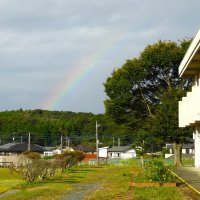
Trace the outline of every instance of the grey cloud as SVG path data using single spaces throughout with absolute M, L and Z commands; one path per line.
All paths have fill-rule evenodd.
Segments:
M 144 0 L 140 1 L 132 0 L 54 0 L 0 0 L 0 81 L 1 95 L 0 99 L 2 105 L 1 109 L 38 108 L 41 104 L 57 87 L 66 77 L 66 73 L 70 73 L 71 69 L 77 67 L 77 63 L 84 58 L 96 53 L 97 55 L 94 65 L 74 89 L 60 100 L 60 102 L 55 109 L 78 111 L 104 112 L 103 101 L 105 98 L 104 89 L 102 84 L 115 68 L 120 67 L 126 60 L 137 56 L 147 44 L 150 44 L 159 40 L 176 40 L 181 39 L 187 36 L 190 37 L 194 35 L 199 25 L 199 12 L 200 2 L 196 0 L 171 0 L 167 1 L 161 0 Z

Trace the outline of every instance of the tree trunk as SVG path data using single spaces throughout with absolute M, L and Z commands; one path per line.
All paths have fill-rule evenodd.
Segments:
M 174 155 L 174 166 L 182 166 L 183 165 L 182 162 L 182 144 L 173 143 Z

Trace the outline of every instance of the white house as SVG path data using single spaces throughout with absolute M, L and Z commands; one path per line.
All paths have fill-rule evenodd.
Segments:
M 179 67 L 179 73 L 180 77 L 189 77 L 194 79 L 193 83 L 194 83 L 191 89 L 191 91 L 187 92 L 186 96 L 182 98 L 182 99 L 179 103 L 179 127 L 193 127 L 194 129 L 194 137 L 195 143 L 194 141 L 195 155 L 195 165 L 196 167 L 200 167 L 200 30 L 199 30 L 194 38 L 191 43 Z
M 182 147 L 182 153 L 183 155 L 192 156 L 193 158 L 194 154 L 194 143 L 190 143 L 188 144 L 183 144 Z M 173 145 L 171 144 L 166 144 L 166 149 L 170 152 L 166 154 L 165 157 L 166 158 L 172 156 L 174 153 Z
M 135 158 L 136 156 L 136 152 L 135 150 L 130 147 L 132 146 L 113 146 L 113 147 L 108 149 L 108 157 L 111 158 L 127 159 L 131 158 Z

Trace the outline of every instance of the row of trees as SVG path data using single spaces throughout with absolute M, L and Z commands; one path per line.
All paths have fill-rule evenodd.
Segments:
M 48 159 L 41 158 L 40 154 L 39 154 L 35 152 L 27 151 L 25 152 L 24 152 L 19 156 L 18 163 L 10 168 L 11 172 L 16 171 L 22 176 L 22 178 L 29 182 L 31 182 L 37 180 L 41 180 L 45 178 L 54 176 L 59 170 L 61 173 L 67 168 L 71 166 L 77 165 L 84 157 L 83 153 L 78 151 L 70 152 L 64 152 L 63 154 L 55 155 L 55 156 Z
M 0 143 L 4 144 L 8 142 L 12 142 L 14 137 L 15 142 L 28 141 L 28 133 L 31 132 L 31 142 L 39 145 L 46 146 L 53 146 L 60 145 L 60 138 L 63 134 L 63 143 L 65 146 L 65 137 L 70 138 L 70 144 L 73 145 L 84 143 L 90 144 L 95 146 L 95 124 L 96 120 L 100 126 L 98 129 L 100 142 L 104 145 L 113 145 L 113 137 L 118 138 L 116 137 L 121 137 L 121 143 L 126 145 L 132 143 L 131 131 L 123 125 L 119 125 L 114 122 L 112 118 L 106 115 L 102 114 L 97 115 L 90 113 L 77 113 L 65 111 L 58 111 L 36 110 L 24 110 L 20 109 L 15 111 L 8 111 L 0 112 Z
M 189 40 L 183 40 L 177 43 L 172 41 L 158 41 L 157 43 L 147 46 L 139 56 L 139 57 L 128 60 L 119 68 L 113 71 L 104 84 L 107 97 L 105 103 L 106 113 L 111 116 L 117 124 L 124 124 L 132 130 L 133 135 L 139 139 L 134 141 L 137 143 L 143 144 L 156 143 L 164 143 L 169 142 L 174 144 L 176 158 L 175 165 L 181 165 L 181 145 L 188 140 L 191 136 L 192 131 L 187 129 L 178 127 L 178 102 L 185 93 L 190 89 L 192 80 L 179 78 L 178 73 L 178 68 L 183 57 L 191 41 Z

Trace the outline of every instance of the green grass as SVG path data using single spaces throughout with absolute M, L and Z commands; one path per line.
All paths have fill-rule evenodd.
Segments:
M 134 190 L 129 190 L 129 183 L 132 178 L 140 169 L 134 161 L 130 161 L 121 166 L 108 166 L 80 166 L 71 168 L 62 174 L 58 174 L 55 177 L 41 181 L 37 181 L 30 183 L 28 183 L 19 178 L 18 174 L 13 175 L 9 174 L 8 169 L 0 169 L 0 182 L 1 180 L 0 188 L 3 188 L 6 182 L 8 189 L 13 188 L 17 188 L 21 191 L 17 193 L 1 199 L 4 200 L 26 200 L 30 199 L 51 200 L 61 199 L 63 195 L 73 190 L 74 184 L 79 183 L 83 184 L 92 183 L 99 183 L 100 188 L 96 190 L 91 192 L 86 198 L 86 200 L 115 200 L 138 199 L 143 200 L 147 199 L 156 200 L 183 200 L 177 189 L 178 188 L 169 187 L 138 189 L 140 188 L 134 188 Z M 11 182 L 15 184 L 11 186 Z M 4 187 L 4 191 L 6 190 Z
M 28 182 L 23 182 L 16 187 L 14 187 L 20 189 L 20 192 L 18 192 L 9 196 L 3 198 L 1 199 L 8 200 L 26 200 L 34 198 L 34 199 L 47 200 L 54 200 L 59 199 L 66 193 L 73 189 L 73 184 L 78 183 L 82 183 L 87 182 L 87 177 L 89 177 L 91 173 L 95 173 L 95 168 L 75 167 L 68 170 L 62 174 L 58 173 L 57 176 L 44 180 L 40 181 Z M 12 188 L 11 186 L 9 189 Z
M 7 168 L 0 168 L 0 193 L 2 193 L 10 189 L 18 187 L 20 184 L 24 182 L 19 176 L 18 174 L 14 172 L 15 173 L 10 173 L 9 169 Z
M 189 158 L 191 159 L 183 159 L 182 161 L 184 166 L 194 166 L 194 158 Z
M 134 173 L 134 169 L 136 172 L 137 170 L 130 166 L 106 166 L 108 167 L 103 167 L 100 172 L 96 174 L 96 177 L 91 177 L 91 181 L 97 181 L 101 182 L 101 188 L 98 190 L 92 192 L 90 196 L 85 199 L 89 200 L 107 200 L 111 199 L 116 200 L 118 199 L 123 200 L 127 199 L 127 195 L 129 188 L 129 182 L 131 178 Z
M 168 200 L 183 200 L 185 199 L 181 196 L 176 187 L 153 187 L 151 188 L 135 188 L 134 191 L 132 191 L 134 198 L 134 200 Z

